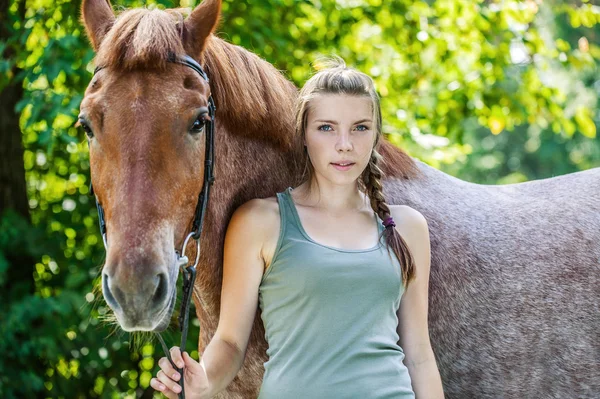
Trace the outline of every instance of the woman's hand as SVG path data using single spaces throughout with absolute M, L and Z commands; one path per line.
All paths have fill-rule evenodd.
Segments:
M 209 384 L 203 361 L 197 362 L 189 356 L 185 351 L 182 358 L 179 347 L 174 346 L 170 350 L 171 357 L 174 363 L 179 367 L 183 367 L 185 395 L 187 399 L 200 399 L 209 398 Z M 178 383 L 181 377 L 177 370 L 173 368 L 167 357 L 162 357 L 157 364 L 162 369 L 158 371 L 156 378 L 152 378 L 150 382 L 151 387 L 161 392 L 170 399 L 177 399 L 181 389 Z

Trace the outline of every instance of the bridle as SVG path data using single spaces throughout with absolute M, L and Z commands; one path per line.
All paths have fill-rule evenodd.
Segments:
M 213 172 L 214 164 L 214 136 L 215 116 L 216 108 L 211 94 L 208 99 L 208 108 L 210 120 L 205 122 L 205 135 L 206 139 L 204 177 L 203 187 L 198 200 L 191 232 L 185 238 L 181 251 L 175 250 L 178 265 L 181 269 L 183 274 L 183 296 L 178 320 L 181 333 L 180 349 L 185 349 L 189 323 L 189 310 L 196 274 L 196 267 L 199 261 L 200 253 L 200 239 L 211 186 L 215 180 Z M 169 54 L 168 62 L 181 64 L 195 70 L 208 84 L 209 80 L 207 75 L 199 63 L 189 56 L 177 57 L 173 54 Z M 90 181 L 90 195 L 94 195 L 98 212 L 100 229 L 105 249 L 108 249 L 107 231 L 103 208 L 93 190 L 93 186 Z M 185 399 L 184 384 L 184 374 L 182 368 L 177 367 L 171 357 L 170 352 L 161 335 L 157 332 L 156 334 L 167 357 L 173 367 L 178 370 L 181 377 L 179 384 L 181 388 L 178 398 Z M 188 242 L 193 238 L 196 242 L 196 256 L 193 266 L 188 266 L 189 259 L 184 255 Z M 94 71 L 94 75 L 103 68 L 97 66 Z

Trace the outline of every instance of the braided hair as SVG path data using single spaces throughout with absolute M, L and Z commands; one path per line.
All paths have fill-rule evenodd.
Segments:
M 344 94 L 356 96 L 366 96 L 371 98 L 373 106 L 375 140 L 369 162 L 358 181 L 359 189 L 367 195 L 373 210 L 383 222 L 385 227 L 382 236 L 385 240 L 388 251 L 392 250 L 400 263 L 402 280 L 404 287 L 414 278 L 415 270 L 413 257 L 406 243 L 397 230 L 384 196 L 382 184 L 383 174 L 380 164 L 385 161 L 377 149 L 382 135 L 382 122 L 379 97 L 374 86 L 373 80 L 367 75 L 353 68 L 347 67 L 343 59 L 339 57 L 319 61 L 321 69 L 306 82 L 300 92 L 298 101 L 296 105 L 296 137 L 298 149 L 304 147 L 304 171 L 299 182 L 312 181 L 314 176 L 314 169 L 309 159 L 308 153 L 304 145 L 310 99 L 319 94 Z
M 375 147 L 371 154 L 370 161 L 361 176 L 363 189 L 369 198 L 371 207 L 383 222 L 385 228 L 382 234 L 387 244 L 388 250 L 391 248 L 401 264 L 401 268 L 402 280 L 405 286 L 413 278 L 415 273 L 414 262 L 412 255 L 406 243 L 399 233 L 396 229 L 389 207 L 385 201 L 382 184 L 383 173 L 379 165 L 382 160 L 382 156 L 378 152 Z

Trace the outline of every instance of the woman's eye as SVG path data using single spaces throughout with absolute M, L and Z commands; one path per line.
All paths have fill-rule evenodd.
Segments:
M 318 130 L 327 131 L 331 131 L 332 129 L 331 125 L 324 124 L 326 125 L 320 125 L 318 128 Z
M 365 131 L 370 129 L 366 126 L 364 125 L 359 125 L 355 128 L 357 128 L 357 130 L 361 131 Z
M 196 119 L 190 130 L 191 133 L 198 134 L 203 132 L 206 122 L 204 113 Z

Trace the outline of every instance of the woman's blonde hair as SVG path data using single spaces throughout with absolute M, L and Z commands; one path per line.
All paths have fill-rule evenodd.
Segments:
M 305 84 L 300 91 L 296 106 L 296 133 L 297 145 L 304 148 L 303 153 L 304 171 L 298 184 L 307 181 L 312 184 L 314 176 L 314 168 L 310 161 L 307 150 L 304 145 L 308 115 L 311 100 L 316 96 L 322 94 L 339 94 L 370 97 L 372 103 L 373 119 L 373 129 L 375 133 L 374 145 L 368 165 L 358 179 L 359 189 L 367 194 L 372 208 L 383 222 L 391 217 L 390 207 L 386 204 L 383 192 L 382 183 L 383 173 L 380 167 L 383 159 L 378 150 L 379 142 L 383 139 L 380 101 L 372 79 L 367 75 L 353 68 L 348 67 L 342 58 L 335 56 L 331 58 L 317 60 L 317 71 Z M 401 265 L 402 280 L 405 287 L 414 276 L 414 265 L 413 258 L 408 247 L 392 223 L 387 224 L 382 234 L 387 244 L 388 248 L 393 250 Z

